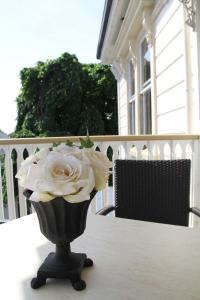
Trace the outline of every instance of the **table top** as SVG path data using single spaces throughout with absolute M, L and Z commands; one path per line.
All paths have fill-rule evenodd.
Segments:
M 87 219 L 87 226 L 85 232 L 71 244 L 72 251 L 86 253 L 94 262 L 94 266 L 82 270 L 82 279 L 86 281 L 87 287 L 82 291 L 75 291 L 68 280 L 49 279 L 46 285 L 36 290 L 31 289 L 30 284 L 31 279 L 36 276 L 37 270 L 49 252 L 54 251 L 54 246 L 40 233 L 37 216 L 33 214 L 0 226 L 0 298 L 6 300 L 30 300 L 35 299 L 40 300 L 63 299 L 74 300 L 79 299 L 84 300 L 97 299 L 144 300 L 155 300 L 159 299 L 182 300 L 200 299 L 200 231 L 184 227 L 129 220 L 117 218 L 90 215 Z

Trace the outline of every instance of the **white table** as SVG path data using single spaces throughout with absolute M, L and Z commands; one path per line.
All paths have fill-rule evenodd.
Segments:
M 74 290 L 68 280 L 48 280 L 46 285 L 36 290 L 31 289 L 30 284 L 31 279 L 36 275 L 37 270 L 49 252 L 54 250 L 54 245 L 49 242 L 40 232 L 37 217 L 33 215 L 16 220 L 0 226 L 0 300 L 36 300 L 66 299 L 71 300 L 82 299 L 93 300 L 100 299 L 110 300 L 115 299 L 126 300 L 160 300 L 164 299 L 171 300 L 200 300 L 200 231 L 183 227 L 99 216 L 88 216 L 86 232 L 72 243 L 72 251 L 85 253 L 94 260 L 94 266 L 86 269 L 82 272 L 82 277 L 87 283 L 86 289 L 79 292 Z

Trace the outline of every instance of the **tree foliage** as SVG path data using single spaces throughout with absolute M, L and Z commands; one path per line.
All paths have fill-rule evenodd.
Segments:
M 21 84 L 21 88 L 20 93 L 16 100 L 18 113 L 17 120 L 17 124 L 14 136 L 19 137 L 45 136 L 85 135 L 88 128 L 90 135 L 97 134 L 117 134 L 117 111 L 116 88 L 116 82 L 110 70 L 110 67 L 97 64 L 86 65 L 79 62 L 75 55 L 65 53 L 57 59 L 37 63 L 36 67 L 25 68 L 20 72 Z

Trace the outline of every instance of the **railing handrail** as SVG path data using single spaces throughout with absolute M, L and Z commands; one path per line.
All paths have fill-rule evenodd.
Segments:
M 200 135 L 192 134 L 175 134 L 171 135 L 108 135 L 90 136 L 90 139 L 95 142 L 103 142 L 110 141 L 108 142 L 116 141 L 120 141 L 118 142 L 125 141 L 144 141 L 165 140 L 198 140 L 200 139 Z M 6 145 L 27 144 L 34 144 L 51 143 L 66 142 L 67 139 L 69 139 L 73 142 L 78 142 L 80 137 L 85 137 L 83 136 L 67 136 L 63 137 L 46 137 L 24 138 L 18 138 L 0 139 L 0 145 Z

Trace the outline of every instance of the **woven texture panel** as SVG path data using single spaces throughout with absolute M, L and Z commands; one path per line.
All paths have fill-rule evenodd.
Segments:
M 188 226 L 189 214 L 190 175 L 191 161 L 188 159 L 181 159 L 177 160 L 159 160 L 155 161 L 139 160 L 115 160 L 115 186 L 116 216 L 119 217 L 133 219 L 171 224 Z

